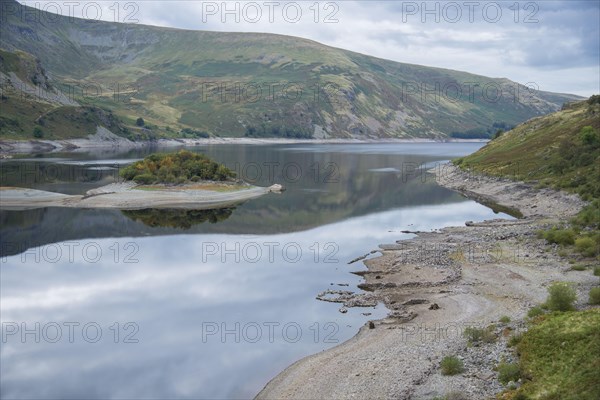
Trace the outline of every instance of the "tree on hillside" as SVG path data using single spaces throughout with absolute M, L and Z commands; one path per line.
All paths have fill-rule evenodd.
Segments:
M 140 127 L 142 127 L 146 124 L 145 123 L 142 117 L 139 117 L 136 121 L 136 125 Z

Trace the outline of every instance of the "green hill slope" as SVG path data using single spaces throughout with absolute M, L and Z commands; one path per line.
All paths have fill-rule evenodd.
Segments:
M 96 134 L 98 127 L 103 127 L 121 136 L 131 136 L 130 132 L 111 112 L 94 106 L 81 106 L 70 96 L 60 91 L 52 82 L 38 59 L 27 53 L 21 51 L 11 52 L 0 50 L 0 85 L 2 89 L 0 97 L 0 138 L 11 139 L 65 139 L 81 137 Z
M 186 128 L 223 136 L 242 136 L 247 134 L 271 136 L 357 137 L 361 138 L 408 137 L 444 138 L 453 132 L 483 134 L 494 131 L 494 125 L 511 126 L 533 117 L 557 110 L 566 101 L 575 100 L 576 96 L 534 91 L 505 79 L 494 79 L 462 72 L 393 62 L 326 46 L 306 39 L 270 34 L 204 32 L 76 19 L 36 11 L 34 20 L 24 17 L 30 9 L 11 0 L 2 0 L 3 15 L 0 30 L 0 47 L 10 51 L 23 50 L 38 58 L 63 91 L 73 92 L 77 102 L 110 109 L 130 125 L 139 117 L 156 126 L 155 132 L 168 136 L 177 136 L 181 129 Z
M 514 177 L 515 179 L 527 181 L 539 181 L 544 185 L 549 185 L 579 193 L 585 199 L 600 198 L 600 96 L 593 96 L 588 100 L 565 105 L 561 111 L 542 117 L 532 119 L 490 142 L 477 152 L 456 161 L 460 166 L 493 175 Z

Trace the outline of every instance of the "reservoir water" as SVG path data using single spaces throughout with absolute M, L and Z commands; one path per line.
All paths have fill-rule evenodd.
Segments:
M 326 289 L 359 291 L 360 277 L 351 273 L 365 268 L 361 262 L 347 263 L 383 244 L 411 237 L 400 230 L 429 230 L 473 220 L 498 218 L 492 210 L 438 186 L 423 169 L 477 150 L 482 143 L 383 144 L 215 145 L 193 148 L 234 169 L 241 178 L 260 186 L 282 183 L 287 189 L 283 194 L 271 194 L 227 210 L 213 211 L 142 210 L 132 211 L 47 208 L 23 211 L 0 211 L 0 319 L 3 325 L 0 358 L 0 397 L 15 399 L 204 399 L 251 398 L 275 375 L 299 358 L 325 350 L 352 337 L 365 322 L 386 316 L 385 307 L 353 308 L 341 314 L 341 304 L 318 301 L 315 297 Z M 1 186 L 18 186 L 74 194 L 115 181 L 119 168 L 154 151 L 178 151 L 172 148 L 54 154 L 1 161 Z

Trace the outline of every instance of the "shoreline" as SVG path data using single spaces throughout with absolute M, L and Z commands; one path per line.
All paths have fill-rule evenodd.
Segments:
M 95 149 L 123 149 L 165 147 L 189 147 L 209 145 L 228 144 L 262 145 L 281 144 L 356 144 L 379 143 L 486 143 L 488 139 L 455 139 L 451 138 L 440 140 L 419 138 L 409 139 L 334 139 L 290 139 L 268 138 L 219 138 L 195 139 L 160 139 L 156 141 L 136 142 L 108 133 L 99 131 L 96 135 L 92 135 L 88 138 L 56 140 L 0 140 L 0 156 L 8 157 L 15 154 L 50 153 L 65 152 L 80 152 Z
M 596 279 L 588 272 L 571 271 L 569 263 L 557 255 L 558 249 L 537 238 L 536 232 L 574 215 L 586 204 L 576 196 L 551 189 L 537 189 L 532 185 L 506 179 L 471 174 L 448 164 L 434 171 L 439 184 L 469 197 L 487 201 L 519 211 L 523 218 L 513 220 L 467 221 L 465 226 L 448 227 L 434 232 L 418 233 L 416 237 L 380 247 L 381 256 L 366 260 L 367 271 L 361 273 L 365 281 L 358 286 L 385 304 L 391 312 L 386 318 L 368 323 L 351 339 L 335 347 L 299 360 L 274 377 L 255 398 L 260 399 L 323 398 L 368 398 L 429 399 L 456 391 L 471 399 L 483 399 L 493 397 L 505 388 L 498 381 L 495 367 L 502 357 L 510 363 L 515 357 L 506 344 L 511 333 L 525 329 L 524 318 L 531 307 L 544 301 L 547 294 L 546 288 L 553 280 L 575 281 L 579 299 L 585 299 Z M 461 333 L 466 326 L 487 327 L 494 323 L 495 342 L 470 347 Z M 455 376 L 442 376 L 438 365 L 445 355 L 456 355 L 464 362 L 465 372 Z M 499 323 L 501 316 L 510 316 L 511 322 Z
M 50 207 L 87 208 L 97 208 L 126 210 L 157 209 L 176 209 L 205 210 L 229 207 L 263 196 L 269 193 L 279 193 L 282 189 L 282 185 L 273 185 L 269 187 L 260 187 L 247 184 L 217 183 L 205 181 L 200 183 L 175 186 L 147 185 L 139 185 L 132 182 L 123 182 L 110 184 L 99 188 L 89 190 L 83 195 L 70 195 L 27 188 L 11 187 L 0 187 L 2 198 L 0 202 L 0 210 L 26 210 Z M 219 186 L 226 191 L 218 190 Z

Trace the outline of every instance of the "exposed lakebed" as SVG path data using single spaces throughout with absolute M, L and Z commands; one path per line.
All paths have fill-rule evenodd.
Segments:
M 315 299 L 326 290 L 361 293 L 357 286 L 363 279 L 349 272 L 366 269 L 362 262 L 348 263 L 382 244 L 410 237 L 401 230 L 429 230 L 498 216 L 491 210 L 439 186 L 419 168 L 476 151 L 483 144 L 427 144 L 287 145 L 221 145 L 194 148 L 233 169 L 250 184 L 266 187 L 279 182 L 288 190 L 280 195 L 268 195 L 220 212 L 180 210 L 113 210 L 46 208 L 24 211 L 2 211 L 1 319 L 12 327 L 32 329 L 40 322 L 40 343 L 30 334 L 21 341 L 21 332 L 8 336 L 1 349 L 2 397 L 61 398 L 244 398 L 253 397 L 270 378 L 299 358 L 331 347 L 352 337 L 364 323 L 387 315 L 384 306 L 351 308 L 340 314 L 341 304 Z M 1 186 L 18 186 L 76 195 L 113 182 L 120 165 L 144 157 L 149 150 L 141 149 L 99 154 L 59 154 L 37 158 L 5 160 L 1 165 Z M 54 343 L 58 325 L 62 334 Z

